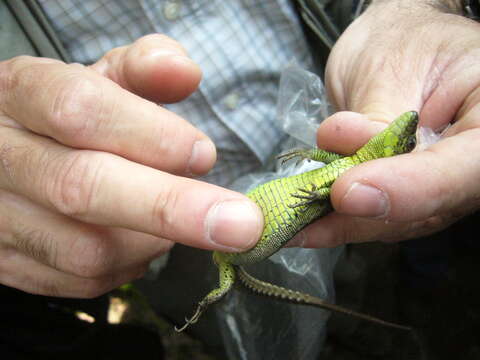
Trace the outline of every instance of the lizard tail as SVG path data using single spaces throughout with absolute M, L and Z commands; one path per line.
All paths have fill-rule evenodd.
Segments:
M 284 301 L 314 306 L 318 307 L 339 313 L 341 313 L 375 323 L 385 326 L 408 331 L 413 329 L 410 327 L 390 322 L 362 313 L 336 305 L 328 303 L 321 299 L 311 295 L 289 289 L 266 282 L 257 279 L 250 275 L 239 265 L 238 268 L 237 274 L 243 285 L 257 294 L 264 295 Z

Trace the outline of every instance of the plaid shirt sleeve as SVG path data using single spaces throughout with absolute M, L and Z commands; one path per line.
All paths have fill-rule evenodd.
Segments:
M 131 43 L 143 35 L 151 33 L 164 33 L 178 41 L 186 48 L 190 56 L 201 66 L 204 75 L 200 88 L 185 101 L 167 106 L 209 135 L 216 144 L 218 152 L 218 163 L 205 180 L 226 186 L 243 174 L 253 171 L 266 161 L 285 136 L 276 123 L 276 101 L 280 72 L 286 64 L 294 60 L 301 66 L 308 68 L 311 64 L 308 48 L 293 5 L 287 0 L 164 0 L 38 0 L 74 61 L 86 64 L 93 63 L 107 51 L 115 47 Z

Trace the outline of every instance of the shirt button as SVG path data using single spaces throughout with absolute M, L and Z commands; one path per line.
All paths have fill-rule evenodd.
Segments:
M 165 18 L 168 20 L 172 21 L 178 19 L 180 15 L 182 4 L 180 0 L 170 0 L 166 2 L 166 3 L 163 10 Z
M 234 92 L 232 92 L 225 97 L 224 102 L 225 105 L 228 109 L 233 110 L 238 106 L 239 98 L 239 97 L 238 93 Z

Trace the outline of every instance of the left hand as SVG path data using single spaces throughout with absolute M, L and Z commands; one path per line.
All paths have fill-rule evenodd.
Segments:
M 460 218 L 480 207 L 480 24 L 459 15 L 442 13 L 424 0 L 392 0 L 375 2 L 344 33 L 332 51 L 327 68 L 326 83 L 332 103 L 341 111 L 333 115 L 323 123 L 318 132 L 318 145 L 324 149 L 341 153 L 352 153 L 396 117 L 405 111 L 416 110 L 420 113 L 420 125 L 438 130 L 453 122 L 441 141 L 426 150 L 365 163 L 348 171 L 335 182 L 332 188 L 331 201 L 336 211 L 306 228 L 298 237 L 296 243 L 302 242 L 304 247 L 329 247 L 345 243 L 373 241 L 397 241 L 429 234 L 441 230 Z

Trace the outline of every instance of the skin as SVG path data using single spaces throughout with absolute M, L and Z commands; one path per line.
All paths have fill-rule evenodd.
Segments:
M 480 57 L 480 24 L 456 14 L 439 11 L 443 6 L 454 3 L 437 1 L 438 8 L 431 6 L 432 1 L 404 0 L 380 0 L 373 3 L 362 16 L 349 27 L 335 46 L 327 65 L 326 82 L 331 100 L 340 111 L 325 121 L 318 131 L 318 143 L 328 150 L 347 154 L 352 152 L 404 110 L 417 110 L 420 114 L 420 124 L 439 130 L 452 123 L 442 140 L 425 151 L 412 153 L 398 158 L 383 159 L 363 164 L 345 173 L 333 184 L 331 199 L 336 212 L 324 217 L 297 236 L 296 243 L 306 247 L 330 247 L 342 244 L 372 241 L 398 241 L 429 234 L 441 230 L 460 218 L 478 209 L 480 205 L 480 163 L 477 158 L 480 153 L 480 67 L 477 62 Z
M 68 65 L 56 60 L 20 56 L 0 64 L 0 283 L 36 294 L 70 297 L 95 297 L 142 275 L 151 260 L 168 251 L 175 241 L 203 249 L 231 251 L 252 246 L 260 235 L 263 224 L 260 210 L 243 195 L 192 179 L 194 175 L 205 174 L 213 165 L 216 158 L 215 146 L 208 137 L 185 120 L 155 104 L 182 100 L 197 88 L 201 78 L 201 72 L 178 43 L 162 35 L 149 35 L 128 46 L 112 50 L 90 67 L 74 64 Z

